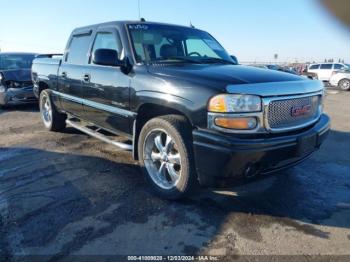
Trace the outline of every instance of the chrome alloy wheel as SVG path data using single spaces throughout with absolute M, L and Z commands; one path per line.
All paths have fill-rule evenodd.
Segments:
M 41 113 L 43 121 L 46 127 L 50 127 L 52 122 L 52 108 L 50 98 L 46 95 L 45 94 L 42 98 L 41 105 Z
M 143 149 L 144 151 L 144 163 L 149 175 L 153 181 L 156 185 L 163 189 L 169 190 L 176 187 L 180 179 L 181 173 L 181 157 L 174 140 L 165 130 L 159 129 L 154 129 L 148 133 L 145 140 Z

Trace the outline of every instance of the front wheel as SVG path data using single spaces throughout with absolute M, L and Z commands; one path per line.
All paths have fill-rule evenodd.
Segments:
M 192 147 L 192 136 L 190 126 L 184 117 L 176 115 L 168 115 L 152 119 L 144 125 L 141 131 L 138 144 L 138 151 L 140 163 L 147 180 L 155 192 L 164 199 L 178 199 L 183 198 L 194 191 L 197 186 L 197 179 L 194 164 L 194 159 Z
M 62 131 L 66 126 L 66 120 L 67 116 L 57 111 L 52 101 L 49 90 L 43 90 L 40 94 L 40 101 L 39 101 L 41 117 L 44 124 L 47 129 L 51 131 Z
M 339 80 L 338 86 L 341 90 L 346 91 L 350 90 L 350 80 L 348 79 L 344 79 L 340 81 Z

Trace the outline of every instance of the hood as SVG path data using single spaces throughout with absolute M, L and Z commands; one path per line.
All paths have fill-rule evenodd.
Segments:
M 3 74 L 5 81 L 25 82 L 31 81 L 31 69 L 16 69 L 12 70 L 1 70 L 0 72 Z
M 296 81 L 305 79 L 299 76 L 277 71 L 246 66 L 238 65 L 219 65 L 197 64 L 186 64 L 180 65 L 159 65 L 149 66 L 149 72 L 153 74 L 184 79 L 184 80 L 214 83 L 217 85 L 221 85 L 225 87 L 229 85 L 235 85 L 259 83 L 274 82 Z

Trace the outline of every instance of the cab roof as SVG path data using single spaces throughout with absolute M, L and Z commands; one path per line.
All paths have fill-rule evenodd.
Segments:
M 38 53 L 24 52 L 0 52 L 0 55 L 35 55 L 33 56 L 38 55 Z
M 188 28 L 192 28 L 194 27 L 179 25 L 167 23 L 153 22 L 149 21 L 131 20 L 124 20 L 122 21 L 114 21 L 96 24 L 80 27 L 76 28 L 73 32 L 87 30 L 92 30 L 98 27 L 111 26 L 124 26 L 130 24 L 138 24 L 157 25 L 161 25 L 174 26 Z

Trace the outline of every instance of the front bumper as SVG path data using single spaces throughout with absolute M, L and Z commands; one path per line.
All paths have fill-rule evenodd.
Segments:
M 24 104 L 33 103 L 37 102 L 37 98 L 35 96 L 33 92 L 33 87 L 26 87 L 22 88 L 10 88 L 0 92 L 0 105 L 6 106 L 9 105 L 17 105 Z
M 333 80 L 331 79 L 329 83 L 330 85 L 335 87 L 338 86 L 338 81 L 337 80 Z
M 193 131 L 194 148 L 196 168 L 201 186 L 217 186 L 232 180 L 238 180 L 254 176 L 258 174 L 268 174 L 295 165 L 309 157 L 314 151 L 318 150 L 330 131 L 330 119 L 327 115 L 323 114 L 318 122 L 308 129 L 275 137 L 259 138 L 240 138 L 236 136 L 205 130 L 197 130 Z

